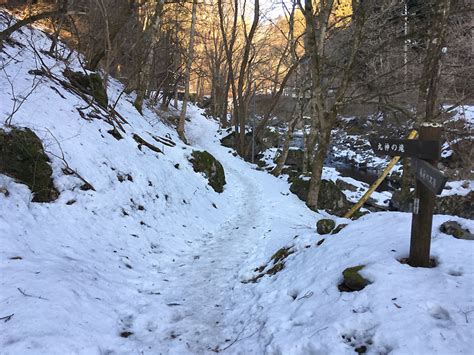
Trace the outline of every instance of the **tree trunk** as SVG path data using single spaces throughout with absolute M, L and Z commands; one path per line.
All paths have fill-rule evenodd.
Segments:
M 286 161 L 293 136 L 294 130 L 298 121 L 299 116 L 295 116 L 288 124 L 288 128 L 284 142 L 283 149 L 282 147 L 282 152 L 277 159 L 277 164 L 275 168 L 273 169 L 271 173 L 276 176 L 280 175 Z
M 331 129 L 330 128 L 320 131 L 320 138 L 317 150 L 313 159 L 312 172 L 306 205 L 313 210 L 317 210 L 318 199 L 321 182 L 321 178 L 323 169 L 323 165 L 326 157 L 329 146 Z
M 180 138 L 183 142 L 187 143 L 184 126 L 189 98 L 190 76 L 193 58 L 194 50 L 195 29 L 196 25 L 197 5 L 197 0 L 193 0 L 192 11 L 192 17 L 190 33 L 190 40 L 188 50 L 188 58 L 186 67 L 185 78 L 185 90 L 183 102 L 177 129 L 178 134 Z
M 150 27 L 146 29 L 146 41 L 150 41 L 150 46 L 145 58 L 142 69 L 138 75 L 138 83 L 136 91 L 136 98 L 134 102 L 134 106 L 141 115 L 144 100 L 149 86 L 155 55 L 155 48 L 158 41 L 158 36 L 161 22 L 161 18 L 163 7 L 163 0 L 157 0 L 155 12 Z

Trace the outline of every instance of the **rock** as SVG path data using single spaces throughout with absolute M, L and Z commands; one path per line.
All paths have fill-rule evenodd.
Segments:
M 328 211 L 336 215 L 341 216 L 345 214 L 350 208 L 351 204 L 347 199 L 343 192 L 339 189 L 333 181 L 329 180 L 321 180 L 321 186 L 318 198 L 318 209 L 323 209 Z
M 344 181 L 340 179 L 337 179 L 336 181 L 336 185 L 339 189 L 344 190 L 348 190 L 352 192 L 356 192 L 358 189 L 357 187 Z
M 105 108 L 107 107 L 108 103 L 108 99 L 107 92 L 104 86 L 102 79 L 98 73 L 93 73 L 87 74 L 80 72 L 76 72 L 66 69 L 64 72 L 64 76 L 68 78 L 72 85 L 84 93 L 93 97 L 98 104 Z
M 474 234 L 471 233 L 469 229 L 464 229 L 458 222 L 454 221 L 448 221 L 443 223 L 440 227 L 440 231 L 443 233 L 450 235 L 458 239 L 470 240 L 474 240 Z
M 329 234 L 335 227 L 335 221 L 331 219 L 319 219 L 317 223 L 317 233 L 322 235 L 327 234 Z
M 309 184 L 310 182 L 308 178 L 304 178 L 304 179 L 298 176 L 298 177 L 295 176 L 290 186 L 290 191 L 296 195 L 297 195 L 299 199 L 306 202 L 309 188 Z
M 336 234 L 340 232 L 341 230 L 347 226 L 347 224 L 339 224 L 332 232 L 331 234 Z
M 262 144 L 262 145 L 264 149 L 265 150 L 272 147 L 278 147 L 280 142 L 280 135 L 277 130 L 273 129 L 266 129 L 263 135 Z
M 278 262 L 280 263 L 277 263 L 271 268 L 266 272 L 267 275 L 272 276 L 284 269 L 285 265 L 283 262 Z
M 458 195 L 440 196 L 436 197 L 434 213 L 437 214 L 452 215 L 474 220 L 474 208 L 473 204 L 474 198 L 474 191 L 472 191 L 465 196 Z M 396 210 L 404 212 L 412 212 L 413 201 L 414 197 L 414 191 L 410 192 L 407 196 L 402 196 L 401 191 L 397 190 L 392 194 L 392 198 L 390 202 L 390 207 L 392 210 Z
M 450 148 L 453 152 L 448 156 L 441 159 L 443 165 L 451 169 L 462 169 L 470 166 L 472 153 L 474 144 L 471 139 L 460 139 L 450 144 Z
M 414 191 L 409 192 L 411 193 L 406 194 L 402 194 L 401 190 L 397 190 L 392 193 L 392 197 L 389 203 L 389 206 L 391 210 L 395 210 L 403 212 L 412 212 L 413 207 Z
M 263 139 L 257 139 L 255 142 L 254 160 L 257 161 L 259 158 L 259 154 L 263 152 L 269 148 L 277 146 L 279 139 L 279 135 L 277 131 L 266 130 L 263 135 Z M 226 147 L 231 148 L 238 149 L 235 145 L 235 132 L 231 132 L 231 133 L 224 137 L 220 140 L 221 144 Z M 252 141 L 252 132 L 247 132 L 245 135 L 245 142 L 246 146 L 251 145 Z M 243 158 L 247 161 L 252 161 L 251 152 L 249 152 L 248 156 Z
M 303 164 L 304 154 L 303 150 L 299 149 L 289 149 L 285 164 L 286 165 L 300 172 L 304 171 L 303 170 Z
M 466 196 L 457 195 L 453 195 L 441 197 L 436 197 L 435 208 L 435 214 L 445 214 L 457 216 L 464 218 L 470 219 L 474 219 L 474 191 L 470 191 Z
M 283 174 L 289 175 L 288 176 L 288 181 L 291 183 L 301 175 L 301 172 L 296 171 L 289 167 L 284 167 L 281 172 Z
M 365 288 L 370 282 L 359 274 L 359 271 L 363 269 L 366 265 L 362 265 L 353 267 L 346 268 L 343 272 L 343 282 L 339 286 L 339 290 L 342 292 L 348 292 L 359 291 Z
M 289 255 L 293 254 L 294 252 L 295 251 L 291 250 L 291 247 L 284 247 L 280 249 L 277 252 L 272 255 L 271 260 L 273 260 L 274 265 L 275 264 L 286 259 Z
M 317 208 L 329 211 L 330 213 L 341 216 L 350 208 L 350 203 L 344 194 L 336 185 L 332 180 L 321 180 L 321 185 L 318 198 L 318 204 Z M 307 197 L 309 188 L 309 179 L 295 178 L 290 187 L 290 191 L 297 195 L 302 201 L 307 201 Z
M 49 163 L 50 161 L 45 152 L 41 141 L 34 132 L 27 128 L 22 129 L 14 128 L 7 132 L 0 129 L 0 173 L 7 175 L 28 186 L 34 195 L 32 201 L 35 202 L 50 202 L 56 200 L 59 194 L 54 186 L 52 178 L 52 169 Z
M 226 183 L 224 170 L 220 162 L 212 156 L 209 152 L 205 151 L 193 151 L 190 161 L 192 163 L 194 171 L 197 172 L 203 173 L 208 180 L 210 185 L 216 192 L 221 193 L 223 192 L 223 187 Z

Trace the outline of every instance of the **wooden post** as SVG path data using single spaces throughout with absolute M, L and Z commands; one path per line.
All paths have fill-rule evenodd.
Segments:
M 414 267 L 430 267 L 430 254 L 431 234 L 433 214 L 435 202 L 435 193 L 431 191 L 416 178 L 415 193 L 411 232 L 411 238 L 409 259 L 408 263 Z M 434 123 L 425 123 L 421 125 L 419 132 L 419 140 L 435 140 L 439 141 L 441 137 L 441 125 Z M 426 160 L 432 165 L 436 167 L 438 160 Z

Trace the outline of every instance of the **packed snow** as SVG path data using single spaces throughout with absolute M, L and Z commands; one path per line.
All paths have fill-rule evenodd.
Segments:
M 0 354 L 207 354 L 219 352 L 231 354 L 349 354 L 364 350 L 369 354 L 467 354 L 472 353 L 474 312 L 474 242 L 459 240 L 438 231 L 441 223 L 452 219 L 474 232 L 474 221 L 450 216 L 435 215 L 433 223 L 432 256 L 437 262 L 436 268 L 413 268 L 399 261 L 408 256 L 411 214 L 392 212 L 371 213 L 355 221 L 334 217 L 324 211 L 312 212 L 289 189 L 289 184 L 234 156 L 233 151 L 218 144 L 218 123 L 203 116 L 201 109 L 190 105 L 186 131 L 190 145 L 180 142 L 174 129 L 147 107 L 141 117 L 132 105 L 133 95 L 122 95 L 115 108 L 128 121 L 121 141 L 106 132 L 113 127 L 103 119 L 84 120 L 77 110 L 87 104 L 79 97 L 48 78 L 27 73 L 40 65 L 32 48 L 49 48 L 49 38 L 39 31 L 26 28 L 12 38 L 25 45 L 7 44 L 0 54 L 0 112 L 3 118 L 27 95 L 12 119 L 13 126 L 31 128 L 43 141 L 54 172 L 54 182 L 61 195 L 53 203 L 32 203 L 29 188 L 0 173 L 0 200 Z M 207 150 L 223 164 L 227 182 L 223 194 L 216 193 L 201 174 L 194 172 L 189 160 L 192 150 Z M 362 274 L 372 283 L 359 292 L 339 292 L 343 269 L 365 264 Z M 292 251 L 280 272 L 252 281 L 261 266 L 269 268 L 271 256 L 284 246 Z M 153 142 L 153 136 L 167 137 L 176 143 L 175 147 L 157 145 L 165 154 L 138 148 L 133 133 Z M 337 234 L 321 236 L 316 233 L 316 220 L 330 218 L 349 225 Z M 61 77 L 66 64 L 41 53 L 41 58 L 55 76 Z M 92 185 L 95 190 L 81 191 L 81 179 L 62 173 L 66 163 Z M 112 78 L 108 83 L 109 101 L 114 102 L 124 88 Z M 76 54 L 69 66 L 80 71 Z M 336 172 L 326 169 L 327 178 Z

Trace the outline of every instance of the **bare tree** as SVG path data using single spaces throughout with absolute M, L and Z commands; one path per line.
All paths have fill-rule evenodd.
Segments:
M 187 142 L 184 129 L 187 107 L 189 99 L 190 81 L 190 76 L 193 59 L 194 51 L 194 46 L 196 26 L 197 6 L 197 0 L 193 0 L 191 14 L 192 18 L 191 22 L 190 35 L 188 50 L 187 56 L 188 55 L 184 80 L 185 84 L 185 90 L 184 97 L 180 114 L 177 130 L 179 137 L 185 142 Z

